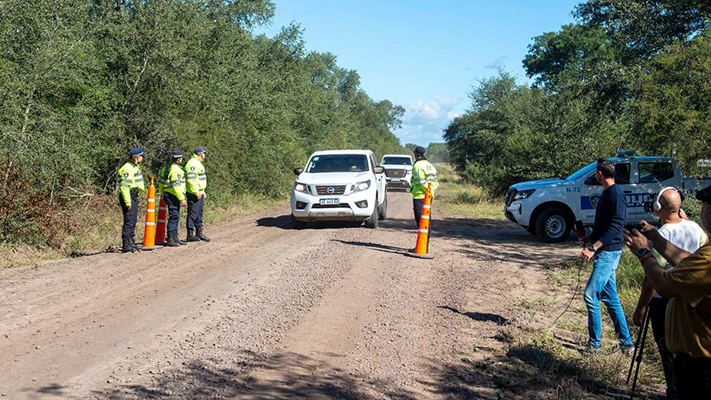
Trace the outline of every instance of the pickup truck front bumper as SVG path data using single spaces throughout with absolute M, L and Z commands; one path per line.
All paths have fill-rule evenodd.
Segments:
M 513 222 L 525 227 L 529 225 L 528 215 L 523 215 L 523 204 L 519 201 L 514 201 L 508 206 L 504 206 L 504 212 L 506 217 Z

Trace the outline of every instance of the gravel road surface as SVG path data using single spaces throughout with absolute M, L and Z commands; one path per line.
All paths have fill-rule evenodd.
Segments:
M 574 247 L 542 245 L 530 237 L 526 231 L 506 221 L 443 218 L 435 203 L 433 217 L 432 261 L 406 257 L 401 253 L 414 246 L 416 235 L 409 194 L 390 192 L 388 217 L 377 230 L 332 223 L 304 230 L 293 230 L 287 208 L 256 214 L 238 220 L 209 226 L 206 231 L 213 241 L 132 254 L 106 253 L 0 271 L 0 396 L 10 399 L 79 398 L 121 399 L 272 398 L 496 398 L 495 385 L 460 361 L 476 348 L 482 358 L 502 345 L 496 338 L 502 327 L 519 316 L 521 298 L 547 295 L 542 264 L 575 255 Z

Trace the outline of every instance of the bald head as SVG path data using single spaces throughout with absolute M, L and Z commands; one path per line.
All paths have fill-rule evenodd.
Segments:
M 675 190 L 667 190 L 660 197 L 659 201 L 663 209 L 667 211 L 672 213 L 676 213 L 680 210 L 682 201 L 679 193 Z

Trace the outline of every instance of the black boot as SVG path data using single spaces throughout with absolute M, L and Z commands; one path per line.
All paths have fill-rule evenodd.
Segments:
M 179 245 L 187 245 L 187 241 L 181 240 L 179 237 L 178 233 L 176 231 L 175 235 L 175 239 Z
M 186 237 L 187 242 L 196 242 L 200 241 L 200 238 L 194 234 L 194 229 L 187 228 L 187 239 Z
M 131 245 L 135 248 L 136 251 L 141 251 L 143 248 L 143 246 L 135 243 L 135 239 L 133 238 L 134 237 L 130 238 Z
M 137 251 L 133 246 L 131 243 L 130 239 L 123 239 L 122 242 L 122 252 L 125 253 L 131 252 L 132 253 Z
M 177 239 L 177 232 L 168 232 L 168 236 L 166 246 L 173 247 L 178 247 L 181 245 L 180 244 Z
M 200 240 L 207 242 L 211 241 L 210 240 L 210 238 L 204 235 L 203 232 L 202 227 L 197 227 L 196 230 L 196 237 Z

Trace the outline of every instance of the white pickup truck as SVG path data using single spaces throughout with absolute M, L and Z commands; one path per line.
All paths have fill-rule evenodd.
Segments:
M 387 217 L 387 196 L 384 169 L 377 164 L 373 152 L 368 150 L 333 150 L 331 151 L 319 151 L 312 154 L 305 169 L 299 167 L 294 170 L 297 177 L 291 192 L 291 210 L 295 227 L 304 228 L 308 222 L 319 221 L 365 221 L 366 227 L 377 228 L 380 220 Z
M 556 178 L 518 183 L 509 188 L 506 197 L 504 211 L 507 218 L 527 229 L 531 234 L 539 236 L 546 242 L 561 242 L 568 238 L 575 221 L 580 220 L 588 227 L 594 223 L 596 208 L 602 189 L 595 179 L 596 161 L 564 179 Z M 622 187 L 627 196 L 627 224 L 635 224 L 642 220 L 655 221 L 657 216 L 644 210 L 644 204 L 653 201 L 655 194 L 665 187 L 671 186 L 691 194 L 710 185 L 711 178 L 684 178 L 680 166 L 670 157 L 636 157 L 632 151 L 620 151 L 617 158 L 609 158 L 616 166 L 616 183 Z
M 387 185 L 387 190 L 396 189 L 403 189 L 409 191 L 411 183 L 413 163 L 412 157 L 409 155 L 393 154 L 385 154 L 381 161 L 381 165 L 385 170 Z

